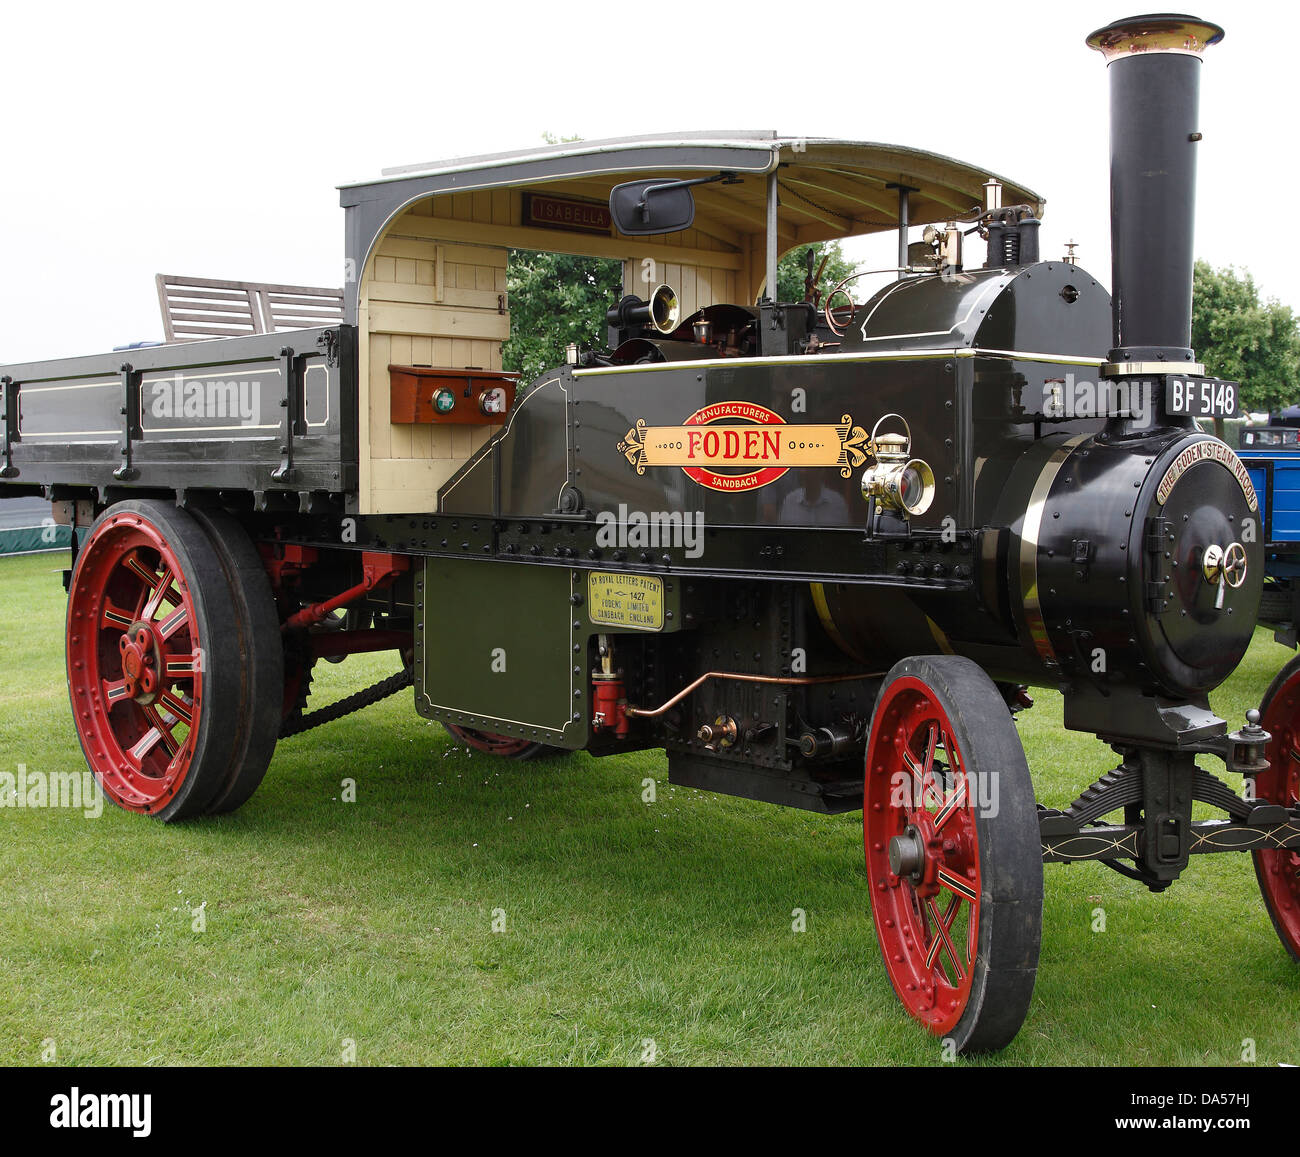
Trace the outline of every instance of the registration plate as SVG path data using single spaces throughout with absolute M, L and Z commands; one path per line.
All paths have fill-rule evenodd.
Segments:
M 1240 412 L 1239 383 L 1215 378 L 1198 377 L 1182 378 L 1168 377 L 1165 384 L 1165 407 L 1168 414 L 1210 418 L 1236 418 Z
M 633 630 L 656 631 L 662 630 L 664 623 L 663 580 L 657 577 L 605 572 L 590 572 L 588 578 L 588 614 L 592 623 Z

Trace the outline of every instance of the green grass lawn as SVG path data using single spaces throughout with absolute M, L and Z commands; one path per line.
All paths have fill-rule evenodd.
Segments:
M 598 760 L 580 754 L 520 765 L 470 753 L 414 714 L 409 691 L 367 711 L 281 743 L 264 786 L 236 815 L 170 827 L 107 807 L 97 820 L 72 811 L 0 809 L 0 1064 L 39 1064 L 52 1048 L 59 1064 L 340 1064 L 350 1040 L 360 1064 L 640 1064 L 649 1039 L 661 1064 L 939 1064 L 938 1043 L 906 1018 L 883 972 L 868 908 L 858 814 L 829 818 L 668 786 L 661 752 Z M 1042 958 L 1033 1008 L 1015 1043 L 983 1064 L 1242 1064 L 1243 1039 L 1254 1040 L 1257 1063 L 1300 1062 L 1300 977 L 1270 927 L 1247 855 L 1198 856 L 1174 889 L 1159 897 L 1096 864 L 1047 867 Z M 62 554 L 0 560 L 0 770 L 69 771 L 84 767 L 69 715 L 63 664 Z M 1020 725 L 1042 802 L 1061 807 L 1110 764 L 1104 744 L 1060 729 L 1060 697 L 1040 691 Z M 1235 726 L 1289 655 L 1261 630 L 1244 666 L 1212 701 Z M 314 707 L 391 672 L 391 657 L 319 665 Z M 645 776 L 660 784 L 656 805 L 641 802 Z M 344 778 L 356 780 L 356 803 L 342 802 Z M 806 932 L 792 932 L 793 909 L 806 911 Z M 1093 932 L 1094 909 L 1105 909 L 1106 931 Z M 194 931 L 194 911 L 202 905 L 206 930 Z M 494 910 L 504 911 L 505 931 L 493 932 Z

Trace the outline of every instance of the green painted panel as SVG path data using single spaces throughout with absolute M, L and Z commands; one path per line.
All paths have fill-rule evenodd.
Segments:
M 416 704 L 421 715 L 509 736 L 533 739 L 575 749 L 586 745 L 590 682 L 586 645 L 592 629 L 583 610 L 571 604 L 571 597 L 585 590 L 586 574 L 558 566 L 539 566 L 453 558 L 426 558 L 417 586 Z
M 69 548 L 71 541 L 71 527 L 64 525 L 41 526 L 0 529 L 0 555 L 50 551 Z

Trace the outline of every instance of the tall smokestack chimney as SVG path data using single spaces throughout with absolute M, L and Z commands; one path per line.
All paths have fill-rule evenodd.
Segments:
M 1107 61 L 1110 91 L 1111 205 L 1113 341 L 1109 361 L 1136 370 L 1139 363 L 1184 363 L 1173 370 L 1185 372 L 1195 353 L 1190 347 L 1196 154 L 1199 85 L 1202 49 L 1221 40 L 1225 32 L 1215 24 L 1181 14 L 1152 14 L 1122 19 L 1091 34 L 1086 43 L 1101 52 Z

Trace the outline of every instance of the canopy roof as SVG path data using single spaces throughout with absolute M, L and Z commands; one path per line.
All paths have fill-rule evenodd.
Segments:
M 379 179 L 341 185 L 341 204 L 348 210 L 347 255 L 360 269 L 379 235 L 396 215 L 421 199 L 440 194 L 502 188 L 527 188 L 535 192 L 580 197 L 605 204 L 612 185 L 649 176 L 688 177 L 731 171 L 741 178 L 740 183 L 697 185 L 695 228 L 734 247 L 765 231 L 768 174 L 776 170 L 779 196 L 778 230 L 782 250 L 797 244 L 894 230 L 898 226 L 898 184 L 910 187 L 909 221 L 914 224 L 945 221 L 983 204 L 983 183 L 996 173 L 945 156 L 899 146 L 824 138 L 781 137 L 773 131 L 718 130 L 560 143 L 517 151 L 437 161 L 385 170 Z M 1004 204 L 1035 204 L 1041 216 L 1043 201 L 1037 192 L 1000 176 Z

